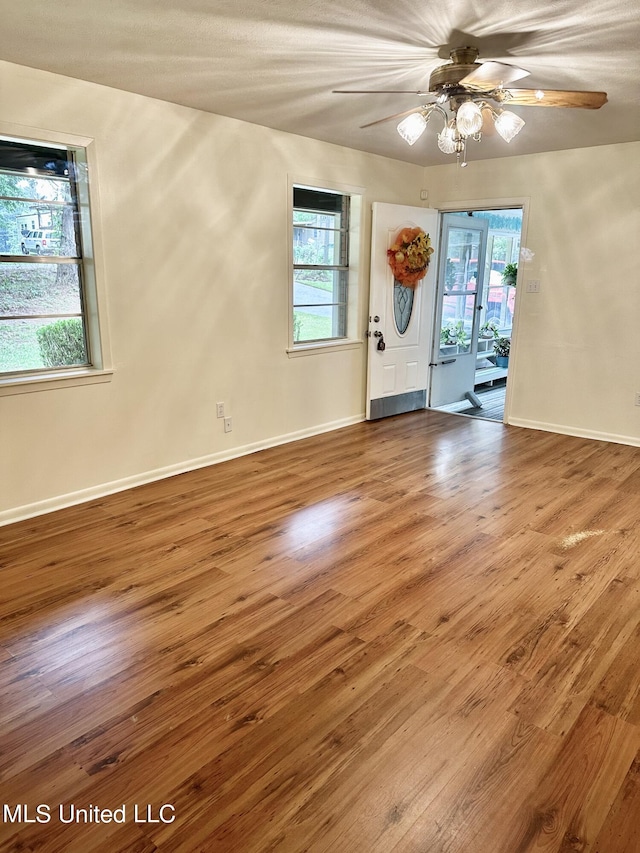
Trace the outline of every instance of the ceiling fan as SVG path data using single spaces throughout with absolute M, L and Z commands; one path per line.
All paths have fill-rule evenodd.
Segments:
M 608 100 L 605 92 L 510 88 L 509 84 L 530 74 L 517 66 L 496 61 L 478 62 L 479 51 L 473 47 L 463 47 L 450 50 L 450 62 L 436 68 L 430 75 L 428 90 L 334 90 L 334 93 L 355 94 L 387 93 L 392 94 L 412 94 L 435 99 L 417 107 L 365 124 L 362 128 L 399 118 L 398 132 L 409 145 L 413 145 L 425 130 L 431 114 L 436 113 L 444 122 L 443 130 L 438 134 L 438 146 L 443 153 L 456 154 L 459 165 L 466 166 L 466 143 L 469 138 L 479 141 L 484 127 L 485 131 L 493 125 L 500 136 L 508 143 L 526 124 L 520 116 L 503 107 L 508 106 L 533 106 L 598 109 Z

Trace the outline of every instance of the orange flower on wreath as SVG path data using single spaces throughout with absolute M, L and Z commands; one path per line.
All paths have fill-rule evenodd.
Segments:
M 395 280 L 408 287 L 414 288 L 419 281 L 425 277 L 433 250 L 429 236 L 422 228 L 416 227 L 414 228 L 403 228 L 396 237 L 391 247 L 387 250 L 388 262 L 392 270 Z

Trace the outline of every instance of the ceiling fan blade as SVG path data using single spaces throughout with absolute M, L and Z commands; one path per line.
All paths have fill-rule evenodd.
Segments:
M 372 94 L 376 93 L 389 94 L 411 94 L 423 97 L 429 97 L 431 93 L 420 90 L 332 90 L 332 93 L 353 94 Z
M 362 129 L 366 128 L 382 123 L 395 119 L 402 118 L 418 111 L 424 107 L 416 107 L 411 109 L 391 115 L 385 117 L 361 126 L 359 127 Z
M 519 79 L 529 75 L 530 72 L 516 66 L 504 63 L 493 61 L 488 61 L 483 63 L 459 81 L 459 85 L 471 88 L 475 88 L 486 91 Z
M 510 105 L 541 106 L 554 107 L 577 108 L 597 109 L 607 102 L 607 96 L 606 92 L 530 89 L 509 89 L 504 90 L 504 98 L 495 98 L 503 104 Z

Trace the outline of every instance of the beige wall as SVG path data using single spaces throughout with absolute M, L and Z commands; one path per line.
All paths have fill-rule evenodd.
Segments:
M 452 166 L 425 169 L 430 204 L 436 208 L 463 202 L 465 207 L 491 199 L 528 198 L 528 224 L 524 243 L 534 254 L 533 260 L 523 268 L 518 296 L 514 359 L 510 365 L 511 423 L 640 445 L 640 407 L 633 404 L 640 387 L 640 142 L 486 161 L 471 161 L 464 171 Z M 540 279 L 541 293 L 527 293 L 524 286 L 527 279 Z
M 287 357 L 287 186 L 290 175 L 365 187 L 366 229 L 359 327 L 365 328 L 367 263 L 371 201 L 417 204 L 421 186 L 430 188 L 429 206 L 506 197 L 530 198 L 527 243 L 536 256 L 525 277 L 542 279 L 540 295 L 520 293 L 512 410 L 516 422 L 640 443 L 640 408 L 633 405 L 634 391 L 640 391 L 638 220 L 640 144 L 630 144 L 470 164 L 463 172 L 453 167 L 421 168 L 70 79 L 0 62 L 0 112 L 3 122 L 94 138 L 99 172 L 103 257 L 114 372 L 110 383 L 0 397 L 0 523 L 271 443 L 360 419 L 364 410 L 365 348 L 296 358 Z M 226 436 L 215 414 L 215 402 L 224 400 L 235 427 Z
M 364 187 L 366 224 L 363 246 L 368 245 L 371 201 L 418 203 L 422 168 L 71 79 L 1 62 L 0 116 L 2 121 L 94 138 L 98 162 L 105 278 L 115 373 L 111 383 L 0 397 L 0 522 L 51 507 L 172 470 L 363 417 L 365 360 L 363 348 L 296 358 L 288 358 L 288 286 L 287 211 L 289 175 Z M 226 434 L 214 408 L 222 400 L 233 419 L 233 432 Z M 359 330 L 365 327 L 367 286 L 361 294 Z M 368 262 L 362 280 L 366 286 Z

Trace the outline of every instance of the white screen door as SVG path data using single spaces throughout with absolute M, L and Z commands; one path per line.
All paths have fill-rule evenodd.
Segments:
M 442 230 L 435 313 L 435 329 L 433 337 L 429 395 L 429 407 L 438 407 L 464 400 L 467 394 L 474 392 L 478 342 L 478 328 L 482 307 L 479 300 L 483 290 L 488 227 L 488 220 L 469 217 L 466 213 L 458 214 L 445 214 L 442 218 Z
M 426 407 L 432 322 L 435 301 L 434 297 L 437 259 L 434 251 L 426 276 L 413 289 L 395 283 L 386 253 L 403 227 L 421 227 L 430 237 L 433 248 L 437 249 L 438 210 L 380 203 L 373 203 L 368 353 L 367 396 L 366 419 L 375 419 Z

